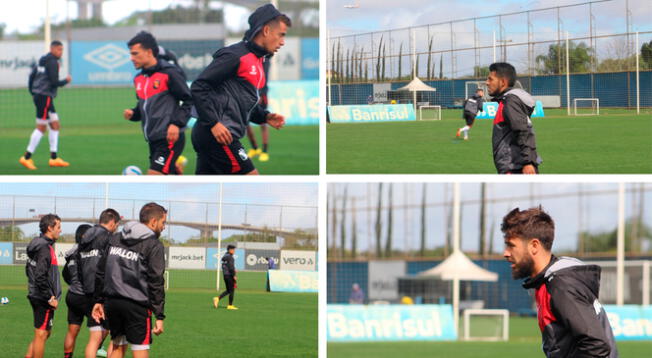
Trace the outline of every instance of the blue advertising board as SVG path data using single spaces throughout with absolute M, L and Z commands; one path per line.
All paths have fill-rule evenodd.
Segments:
M 496 102 L 483 102 L 483 110 L 476 117 L 476 119 L 494 119 L 497 112 L 499 104 Z M 533 112 L 530 118 L 544 117 L 544 112 L 542 102 L 537 100 L 535 103 L 535 107 Z
M 604 305 L 605 312 L 606 311 L 616 340 L 622 341 L 631 340 L 652 340 L 652 306 L 632 305 L 616 306 L 618 305 Z
M 301 38 L 301 79 L 305 80 L 312 79 L 319 80 L 319 38 Z
M 332 123 L 349 122 L 375 122 L 398 121 L 415 121 L 416 118 L 413 106 L 409 104 L 397 104 L 391 105 L 380 104 L 376 105 L 354 105 L 332 106 L 328 106 L 329 118 Z
M 314 271 L 297 271 L 275 270 L 268 270 L 268 280 L 271 293 L 272 292 L 318 292 L 318 272 Z
M 76 41 L 71 43 L 71 74 L 74 84 L 79 85 L 132 85 L 133 79 L 137 72 L 130 59 L 130 54 L 126 42 L 118 42 Z
M 220 249 L 218 254 L 218 248 L 207 248 L 206 255 L 206 268 L 213 270 L 217 269 L 217 264 L 221 261 L 222 255 L 226 252 L 225 248 Z M 244 270 L 245 266 L 245 260 L 244 262 L 245 254 L 245 249 L 235 249 L 234 255 L 235 265 L 236 270 Z
M 452 305 L 327 305 L 327 341 L 332 342 L 375 341 L 430 341 L 453 340 L 457 339 L 457 334 L 453 325 Z
M 0 242 L 0 265 L 9 265 L 13 263 L 13 243 L 9 242 Z
M 268 85 L 269 87 L 268 99 L 269 103 L 269 110 L 274 113 L 278 113 L 285 116 L 286 125 L 319 125 L 319 84 L 317 80 L 301 80 L 299 81 L 270 81 Z

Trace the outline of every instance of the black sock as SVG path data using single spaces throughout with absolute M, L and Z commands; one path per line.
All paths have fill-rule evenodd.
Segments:
M 268 148 L 268 144 L 266 143 L 264 143 L 263 146 L 263 152 L 267 153 Z
M 26 151 L 24 156 L 25 158 L 25 159 L 29 160 L 31 158 L 32 154 L 33 153 L 31 153 L 27 151 Z
M 73 353 L 72 351 L 70 352 L 64 352 L 64 358 L 73 358 Z
M 51 159 L 57 159 L 57 152 L 51 152 Z

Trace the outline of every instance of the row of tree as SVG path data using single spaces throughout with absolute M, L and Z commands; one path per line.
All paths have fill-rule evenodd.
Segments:
M 373 81 L 403 81 L 411 79 L 414 74 L 418 77 L 428 80 L 445 79 L 443 71 L 444 57 L 442 52 L 439 57 L 439 72 L 436 71 L 436 60 L 432 51 L 434 37 L 430 37 L 428 41 L 428 53 L 417 55 L 415 63 L 410 62 L 410 71 L 406 73 L 403 67 L 404 55 L 411 59 L 412 54 L 403 54 L 403 42 L 399 46 L 396 75 L 392 76 L 388 75 L 388 71 L 392 72 L 387 65 L 387 60 L 397 55 L 388 55 L 384 36 L 380 37 L 377 49 L 363 47 L 344 50 L 340 41 L 333 42 L 330 49 L 330 74 L 332 83 L 363 83 Z M 594 49 L 581 42 L 570 41 L 568 52 L 570 73 L 605 72 L 634 71 L 636 64 L 635 55 L 621 57 L 627 50 L 622 48 L 622 41 L 615 41 L 608 53 L 609 58 L 598 61 Z M 537 74 L 542 75 L 566 74 L 566 43 L 550 45 L 547 53 L 536 56 L 535 61 Z M 652 70 L 652 40 L 648 43 L 643 43 L 640 50 L 639 66 L 641 70 Z M 474 66 L 473 73 L 461 78 L 483 78 L 487 76 L 489 71 L 488 66 Z M 420 59 L 425 55 L 427 61 L 425 73 L 421 73 Z M 370 77 L 369 68 L 376 70 Z
M 331 194 L 329 198 L 329 212 L 330 228 L 328 257 L 341 259 L 406 257 L 446 257 L 452 250 L 453 213 L 450 209 L 446 210 L 445 244 L 437 247 L 428 247 L 428 238 L 435 235 L 426 231 L 429 218 L 427 214 L 427 184 L 423 183 L 421 195 L 419 239 L 419 248 L 394 249 L 394 205 L 393 184 L 378 183 L 377 202 L 373 212 L 374 218 L 373 232 L 367 235 L 374 235 L 375 246 L 363 251 L 359 249 L 358 221 L 356 205 L 356 198 L 349 195 L 348 187 L 344 187 L 342 195 Z M 584 230 L 578 233 L 578 245 L 576 253 L 581 255 L 595 253 L 615 253 L 617 246 L 617 228 L 601 231 L 590 231 Z M 644 223 L 643 218 L 642 206 L 635 215 L 627 221 L 625 226 L 626 252 L 642 253 L 646 246 L 652 251 L 652 228 Z M 495 229 L 495 221 L 487 229 L 486 214 L 487 201 L 485 184 L 482 182 L 480 194 L 481 198 L 478 219 L 479 228 L 478 253 L 482 258 L 501 253 L 493 247 Z M 447 207 L 452 208 L 452 202 Z

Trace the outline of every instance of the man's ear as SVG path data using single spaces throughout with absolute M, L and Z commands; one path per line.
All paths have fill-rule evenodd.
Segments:
M 532 238 L 532 239 L 528 241 L 528 248 L 531 254 L 534 255 L 541 251 L 543 247 L 541 241 L 537 238 Z

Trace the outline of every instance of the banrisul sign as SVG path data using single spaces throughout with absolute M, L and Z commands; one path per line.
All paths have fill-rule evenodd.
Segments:
M 376 122 L 399 121 L 415 121 L 416 118 L 413 106 L 408 104 L 382 105 L 354 105 L 332 106 L 328 107 L 330 121 L 334 123 L 343 122 Z
M 327 341 L 332 342 L 373 341 L 432 341 L 455 340 L 457 335 L 453 326 L 452 305 L 327 305 Z
M 626 305 L 622 306 L 610 305 L 605 305 L 604 308 L 607 313 L 612 330 L 616 340 L 652 340 L 652 306 Z

